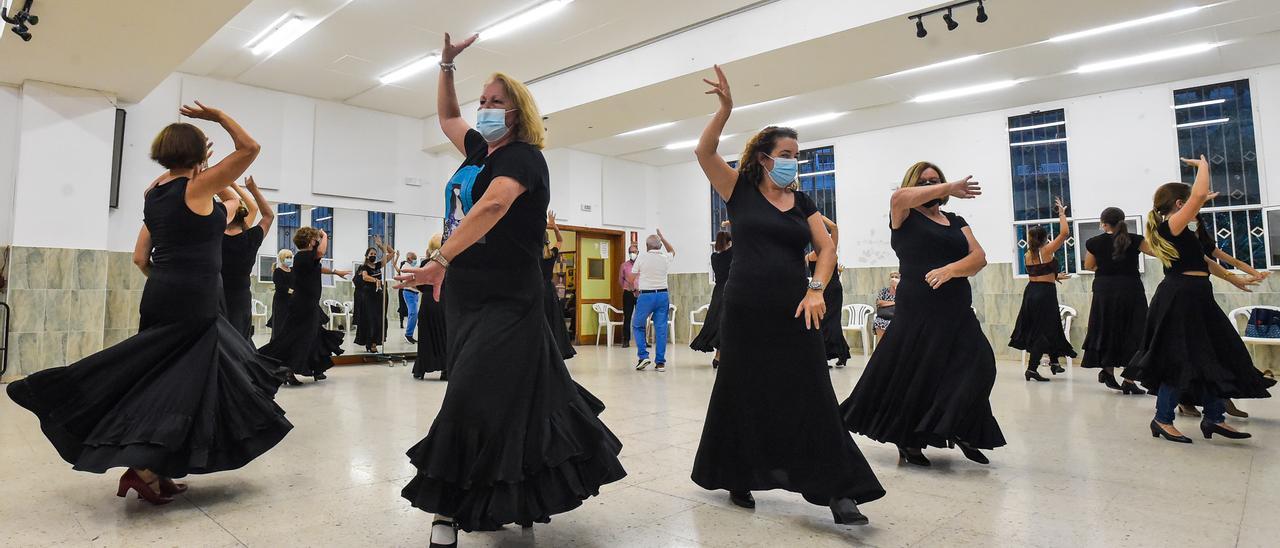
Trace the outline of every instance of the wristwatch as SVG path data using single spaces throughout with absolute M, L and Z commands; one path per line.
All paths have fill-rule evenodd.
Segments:
M 808 289 L 818 291 L 822 291 L 824 288 L 824 283 L 815 279 L 808 282 Z
M 439 249 L 432 252 L 428 259 L 441 265 L 445 269 L 449 268 L 450 264 L 448 260 L 444 258 Z

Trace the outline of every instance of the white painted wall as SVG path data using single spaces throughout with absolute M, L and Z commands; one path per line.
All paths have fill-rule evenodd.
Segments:
M 544 151 L 551 178 L 551 195 L 550 209 L 556 212 L 558 220 L 562 224 L 579 226 L 637 230 L 649 225 L 649 210 L 642 208 L 648 204 L 647 195 L 656 183 L 659 170 L 653 166 L 570 149 L 556 149 Z M 589 207 L 591 211 L 583 211 L 583 206 Z
M 992 262 L 1013 262 L 1015 245 L 1012 228 L 1012 193 L 1006 118 L 1035 110 L 1066 109 L 1073 217 L 1095 218 L 1105 206 L 1119 206 L 1131 215 L 1144 215 L 1149 210 L 1151 193 L 1158 184 L 1179 179 L 1172 101 L 1172 90 L 1248 77 L 1251 82 L 1264 204 L 1280 204 L 1280 145 L 1268 148 L 1267 143 L 1280 143 L 1280 123 L 1270 117 L 1280 110 L 1280 64 L 1258 69 L 926 122 L 811 142 L 801 141 L 804 148 L 834 144 L 837 169 L 837 214 L 841 225 L 840 262 L 851 267 L 896 265 L 896 259 L 889 245 L 887 202 L 908 167 L 919 159 L 938 163 L 952 180 L 972 174 L 983 183 L 984 196 L 971 201 L 952 200 L 949 208 L 967 218 Z M 658 169 L 656 212 L 650 216 L 652 224 L 660 226 L 678 248 L 701 250 L 677 255 L 672 272 L 706 272 L 709 268 L 707 246 L 710 218 L 708 185 L 695 161 Z
M 4 213 L 0 220 L 0 247 L 12 243 L 13 217 L 9 214 L 13 209 L 13 204 L 18 148 L 18 142 L 20 119 L 19 115 L 20 95 L 18 88 L 0 85 L 0 213 Z
M 18 115 L 20 136 L 16 166 L 16 180 L 13 204 L 13 244 L 23 246 L 95 249 L 106 249 L 108 242 L 108 207 L 114 123 L 114 98 L 100 92 L 29 81 L 23 84 Z

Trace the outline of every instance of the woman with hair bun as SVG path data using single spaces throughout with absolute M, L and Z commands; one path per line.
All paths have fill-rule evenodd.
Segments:
M 735 170 L 716 152 L 733 104 L 727 79 L 717 65 L 717 81 L 704 80 L 721 105 L 703 133 L 694 153 L 714 190 L 725 200 L 734 235 L 732 273 L 725 285 L 720 337 L 723 362 L 714 384 L 692 474 L 693 481 L 707 490 L 728 489 L 732 504 L 754 509 L 752 491 L 778 489 L 799 493 L 810 503 L 829 506 L 836 523 L 861 525 L 869 522 L 857 506 L 880 498 L 886 493 L 850 436 L 844 431 L 827 368 L 821 325 L 827 311 L 823 293 L 835 267 L 835 248 L 813 200 L 798 189 L 798 136 L 794 129 L 770 126 L 750 138 Z M 818 258 L 811 282 L 803 259 L 811 244 Z
M 1087 333 L 1083 346 L 1084 354 L 1081 365 L 1085 368 L 1100 368 L 1098 382 L 1127 395 L 1145 393 L 1129 379 L 1118 384 L 1113 368 L 1126 366 L 1137 352 L 1144 330 L 1148 306 L 1139 268 L 1142 253 L 1150 254 L 1151 250 L 1143 236 L 1129 233 L 1124 212 L 1117 207 L 1108 207 L 1100 214 L 1100 227 L 1104 232 L 1089 239 L 1085 244 L 1084 270 L 1093 271 L 1092 298 Z
M 1037 372 L 1042 355 L 1049 355 L 1051 373 L 1055 375 L 1064 371 L 1058 360 L 1064 356 L 1076 357 L 1076 353 L 1064 334 L 1056 289 L 1060 267 L 1054 256 L 1070 235 L 1070 226 L 1066 214 L 1066 207 L 1059 197 L 1054 199 L 1059 218 L 1059 231 L 1053 240 L 1047 242 L 1047 230 L 1041 226 L 1032 226 L 1027 231 L 1028 248 L 1024 258 L 1029 281 L 1025 289 L 1021 307 L 1009 343 L 1010 347 L 1026 351 L 1028 355 L 1027 368 L 1023 377 L 1028 381 L 1049 382 Z

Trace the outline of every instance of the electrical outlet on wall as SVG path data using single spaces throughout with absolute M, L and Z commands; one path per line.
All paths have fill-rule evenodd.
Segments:
M 586 212 L 591 212 L 592 210 L 592 205 L 590 204 L 581 204 L 580 207 L 581 211 Z

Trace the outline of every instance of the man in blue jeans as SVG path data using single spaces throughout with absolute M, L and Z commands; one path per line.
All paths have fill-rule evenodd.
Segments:
M 646 323 L 652 315 L 655 333 L 656 363 L 655 371 L 665 372 L 665 354 L 668 332 L 669 298 L 667 280 L 670 264 L 676 251 L 658 229 L 655 235 L 649 236 L 646 240 L 646 252 L 635 259 L 630 275 L 639 292 L 632 319 L 632 330 L 638 353 L 638 361 L 635 370 L 642 371 L 655 362 L 649 358 L 646 334 Z
M 405 337 L 408 342 L 412 344 L 418 343 L 414 337 L 417 322 L 419 302 L 421 294 L 417 288 L 413 286 L 405 286 L 401 291 L 405 300 L 407 311 L 408 323 L 405 332 Z M 397 275 L 404 266 L 419 266 L 416 254 L 410 250 L 407 255 L 405 260 L 396 265 Z

